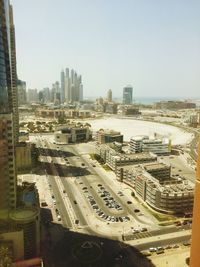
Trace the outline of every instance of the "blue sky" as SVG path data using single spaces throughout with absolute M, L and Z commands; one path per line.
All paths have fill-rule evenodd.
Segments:
M 132 84 L 134 89 L 134 96 L 146 97 L 200 97 L 200 1 L 195 0 L 90 0 L 11 0 L 14 10 L 14 17 L 16 32 L 18 77 L 27 82 L 27 87 L 41 89 L 47 86 L 51 88 L 51 84 L 60 78 L 60 70 L 66 67 L 73 68 L 83 76 L 84 96 L 105 96 L 108 89 L 111 88 L 115 97 L 121 97 L 123 85 Z

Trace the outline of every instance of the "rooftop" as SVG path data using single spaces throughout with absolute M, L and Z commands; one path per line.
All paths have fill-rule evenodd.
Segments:
M 145 164 L 144 167 L 146 171 L 150 171 L 169 168 L 171 167 L 167 165 L 166 164 L 157 162 L 158 163 Z

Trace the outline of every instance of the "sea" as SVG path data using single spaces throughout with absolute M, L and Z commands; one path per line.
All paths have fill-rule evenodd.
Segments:
M 133 103 L 138 104 L 151 105 L 157 102 L 162 101 L 186 101 L 196 103 L 197 106 L 200 107 L 200 97 L 166 97 L 134 97 L 133 99 Z M 118 102 L 122 102 L 122 98 L 118 97 L 113 97 L 113 101 Z M 96 97 L 86 97 L 85 99 L 89 100 L 93 100 L 93 101 L 98 98 Z

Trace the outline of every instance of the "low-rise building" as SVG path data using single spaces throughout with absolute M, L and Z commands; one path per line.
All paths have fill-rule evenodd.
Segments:
M 159 101 L 161 102 L 157 102 L 154 104 L 154 108 L 157 109 L 191 109 L 196 108 L 196 104 L 194 103 L 193 103 L 186 101 Z
M 191 213 L 193 207 L 194 189 L 192 185 L 185 184 L 183 183 L 179 184 L 179 183 L 176 184 L 162 185 L 158 182 L 152 179 L 148 179 L 147 181 L 146 179 L 146 198 L 145 200 L 147 204 L 156 210 L 160 212 L 169 213 L 173 213 L 177 214 L 182 213 Z
M 85 125 L 73 124 L 68 125 L 70 126 L 59 127 L 59 130 L 54 133 L 55 142 L 61 144 L 76 143 L 89 141 L 92 137 L 92 134 L 89 126 Z
M 169 180 L 171 175 L 171 166 L 163 163 L 155 162 L 157 163 L 145 164 L 144 165 L 144 169 L 154 177 L 159 180 L 160 183 L 164 182 Z
M 150 164 L 142 164 L 134 166 L 125 166 L 117 168 L 116 175 L 119 180 L 130 184 L 135 190 L 136 195 L 146 202 L 149 206 L 157 211 L 165 213 L 192 213 L 194 188 L 191 183 L 182 181 L 181 179 L 169 177 L 169 166 L 165 166 L 160 163 L 152 163 Z
M 99 144 L 102 144 L 116 142 L 123 143 L 123 135 L 119 132 L 111 130 L 109 130 L 99 129 L 101 130 L 97 131 L 96 135 L 96 139 Z
M 96 148 L 96 152 L 102 159 L 111 169 L 115 171 L 119 166 L 130 165 L 149 162 L 156 161 L 157 157 L 155 154 L 151 153 L 145 153 L 131 154 L 127 154 L 119 153 L 117 149 L 111 148 L 110 146 L 106 145 L 97 145 Z
M 171 151 L 171 140 L 167 138 L 158 139 L 158 138 L 151 139 L 147 136 L 134 136 L 136 137 L 131 137 L 130 142 L 130 151 L 134 153 L 147 152 L 151 152 L 157 154 L 169 154 Z

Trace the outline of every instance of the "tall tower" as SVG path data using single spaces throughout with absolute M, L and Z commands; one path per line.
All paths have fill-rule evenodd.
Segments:
M 8 0 L 0 0 L 0 52 L 1 56 L 0 73 L 0 141 L 0 210 L 12 209 L 16 207 L 16 181 L 15 158 L 15 154 L 14 137 L 17 139 L 16 131 L 17 127 L 16 117 L 13 117 L 13 114 L 16 110 L 17 104 L 16 99 L 16 81 L 13 80 L 17 77 L 13 74 L 16 72 L 16 65 L 15 67 L 16 60 L 14 59 L 12 39 L 14 33 L 11 24 L 13 25 L 12 16 L 12 10 Z
M 63 69 L 61 72 L 61 80 L 60 95 L 61 103 L 64 103 L 65 99 L 65 73 Z
M 112 102 L 112 90 L 110 88 L 107 93 L 107 98 L 108 102 Z
M 69 68 L 66 68 L 65 73 L 65 101 L 68 103 L 70 100 L 70 83 L 69 72 Z
M 128 105 L 132 104 L 133 98 L 132 100 L 133 96 L 133 89 L 131 85 L 127 85 L 127 86 L 123 88 L 123 104 Z
M 15 29 L 13 21 L 13 10 L 11 5 L 9 5 L 10 26 L 10 44 L 11 50 L 10 49 L 11 60 L 11 78 L 12 96 L 13 107 L 14 131 L 14 135 L 15 143 L 19 142 L 18 141 L 19 135 L 19 120 L 18 105 L 18 101 L 17 82 L 17 78 L 16 59 L 16 54 L 15 35 Z
M 193 216 L 192 231 L 192 239 L 190 257 L 190 267 L 199 267 L 200 265 L 200 259 L 199 255 L 200 249 L 200 142 L 199 140 L 198 151 L 197 169 L 196 176 L 196 182 L 194 196 Z

